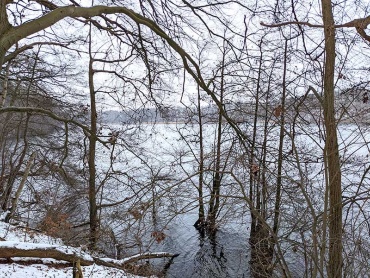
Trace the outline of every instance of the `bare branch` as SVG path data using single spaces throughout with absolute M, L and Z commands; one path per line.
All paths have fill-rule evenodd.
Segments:
M 359 18 L 343 24 L 340 24 L 334 25 L 334 28 L 342 28 L 346 27 L 351 28 L 355 28 L 359 35 L 367 41 L 370 42 L 370 35 L 366 34 L 365 30 L 370 24 L 370 16 L 368 16 L 364 18 Z M 259 23 L 263 26 L 273 28 L 286 26 L 288 25 L 292 25 L 305 26 L 317 28 L 324 28 L 324 25 L 318 24 L 312 24 L 308 22 L 300 21 L 286 21 L 288 22 L 274 23 L 269 24 L 262 22 Z
M 50 45 L 59 46 L 67 48 L 70 43 L 65 43 L 47 42 L 36 42 L 26 45 L 23 46 L 17 49 L 13 52 L 4 57 L 4 63 L 8 62 L 8 61 L 13 59 L 18 55 L 23 52 L 29 49 L 33 49 L 33 47 L 37 46 L 46 45 Z
M 269 24 L 262 22 L 260 22 L 261 25 L 265 27 L 268 27 L 273 28 L 285 26 L 290 25 L 302 25 L 312 27 L 320 28 L 324 28 L 324 25 L 316 24 L 312 24 L 308 22 L 298 21 L 286 21 L 288 22 L 283 22 L 279 23 Z
M 58 6 L 54 4 L 49 1 L 45 0 L 34 0 L 32 1 L 36 2 L 41 5 L 51 10 L 57 9 L 58 7 Z

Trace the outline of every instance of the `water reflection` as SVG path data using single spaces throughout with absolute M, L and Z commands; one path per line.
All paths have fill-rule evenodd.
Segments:
M 192 215 L 187 215 L 182 217 L 170 227 L 167 233 L 168 236 L 162 245 L 163 251 L 167 251 L 175 253 L 180 253 L 179 257 L 175 258 L 166 270 L 165 277 L 179 277 L 183 278 L 192 277 L 206 278 L 221 277 L 249 277 L 249 250 L 247 230 L 242 228 L 230 226 L 219 230 L 214 234 L 199 233 L 193 226 L 194 220 Z

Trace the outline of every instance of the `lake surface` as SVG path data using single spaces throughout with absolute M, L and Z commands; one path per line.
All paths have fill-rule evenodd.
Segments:
M 249 215 L 247 203 L 243 202 L 235 205 L 240 198 L 224 198 L 225 205 L 222 209 L 227 221 L 223 221 L 215 238 L 202 237 L 193 226 L 198 216 L 193 211 L 178 215 L 198 202 L 196 188 L 198 166 L 196 160 L 199 150 L 196 127 L 183 125 L 160 125 L 153 127 L 149 127 L 134 135 L 143 137 L 143 144 L 136 151 L 145 157 L 145 161 L 139 160 L 135 154 L 122 151 L 121 160 L 115 166 L 115 170 L 127 172 L 143 185 L 152 185 L 154 179 L 155 185 L 152 197 L 151 192 L 141 197 L 144 205 L 161 194 L 161 199 L 156 200 L 158 218 L 164 217 L 163 222 L 153 229 L 149 228 L 146 233 L 148 245 L 152 252 L 164 251 L 179 254 L 165 272 L 165 277 L 202 277 L 250 277 L 250 247 L 248 242 L 249 232 Z M 296 246 L 291 243 L 296 241 L 299 246 L 306 246 L 300 242 L 302 234 L 296 230 L 299 225 L 310 224 L 310 216 L 307 212 L 306 202 L 301 193 L 291 186 L 291 181 L 295 181 L 300 174 L 295 164 L 287 160 L 283 167 L 288 176 L 283 180 L 287 186 L 283 196 L 285 200 L 281 207 L 284 216 L 281 220 L 290 237 L 280 239 L 286 262 L 293 277 L 303 277 L 302 270 L 307 269 L 304 252 L 296 252 Z M 369 162 L 368 144 L 370 137 L 367 129 L 358 135 L 358 126 L 340 126 L 340 153 L 343 160 L 343 196 L 352 196 L 367 193 L 369 186 L 367 182 L 359 186 L 363 173 Z M 317 209 L 316 216 L 322 210 L 325 182 L 323 172 L 322 149 L 324 142 L 319 135 L 319 129 L 313 124 L 302 130 L 296 130 L 295 141 L 302 171 L 307 182 L 306 192 Z M 241 182 L 248 182 L 248 164 L 237 164 L 247 158 L 242 155 L 244 149 L 234 149 L 235 153 L 229 152 L 232 139 L 222 145 L 226 154 L 232 153 L 234 161 L 227 160 L 225 172 L 231 169 Z M 204 129 L 206 164 L 212 170 L 215 142 L 215 125 L 207 125 Z M 274 182 L 276 178 L 274 171 L 276 163 L 276 141 L 278 130 L 274 127 L 269 130 L 269 178 Z M 239 185 L 229 175 L 222 178 L 225 185 L 222 189 L 223 196 L 242 196 Z M 166 236 L 160 243 L 150 244 L 155 240 L 150 237 L 152 231 L 163 231 Z M 367 223 L 353 205 L 349 212 L 354 214 L 360 226 Z M 112 187 L 111 196 L 120 196 L 121 192 L 125 192 L 122 186 Z M 208 186 L 212 184 L 212 172 L 208 171 L 203 183 Z M 367 238 L 369 235 L 361 235 L 361 229 L 356 229 L 355 237 Z M 305 238 L 310 242 L 310 229 L 305 230 Z M 291 145 L 287 140 L 285 153 L 289 153 Z M 158 265 L 167 263 L 168 259 L 158 260 Z M 150 223 L 150 212 L 145 220 Z M 121 226 L 128 225 L 125 218 Z M 176 219 L 167 224 L 172 217 Z M 126 211 L 130 209 L 128 202 Z M 273 208 L 273 202 L 268 205 Z M 136 230 L 141 231 L 141 225 Z M 110 165 L 108 160 L 106 169 Z M 364 232 L 368 228 L 363 226 Z M 346 244 L 351 248 L 353 244 Z M 205 204 L 209 199 L 205 198 Z
M 159 247 L 165 252 L 179 253 L 180 255 L 175 258 L 170 266 L 167 270 L 165 276 L 170 278 L 175 277 L 187 278 L 194 277 L 204 278 L 209 277 L 249 277 L 249 245 L 248 240 L 249 232 L 246 225 L 243 226 L 230 224 L 225 227 L 221 227 L 214 238 L 210 239 L 206 234 L 203 238 L 198 231 L 193 227 L 193 223 L 196 221 L 197 217 L 195 213 L 187 213 L 189 214 L 179 216 L 174 222 L 169 225 L 169 229 L 166 232 L 167 238 L 160 244 L 153 248 L 155 251 Z

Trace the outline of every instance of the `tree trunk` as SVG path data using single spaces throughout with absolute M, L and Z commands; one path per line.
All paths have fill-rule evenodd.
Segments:
M 250 238 L 249 242 L 251 246 L 251 258 L 250 262 L 251 266 L 251 273 L 253 278 L 262 278 L 271 277 L 273 270 L 273 266 L 272 262 L 273 258 L 273 252 L 271 234 L 266 222 L 267 212 L 266 214 L 267 191 L 267 185 L 265 169 L 266 164 L 267 134 L 268 123 L 267 106 L 266 109 L 264 131 L 264 139 L 262 147 L 262 164 L 259 160 L 257 151 L 256 153 L 257 137 L 258 119 L 259 109 L 260 111 L 262 73 L 263 55 L 262 45 L 264 44 L 262 38 L 258 46 L 260 51 L 256 93 L 256 104 L 254 112 L 254 116 L 253 131 L 250 158 L 249 161 L 249 192 L 251 201 L 254 203 L 254 207 L 261 217 L 259 219 L 251 210 L 251 225 Z
M 325 53 L 324 92 L 324 98 L 323 105 L 326 134 L 326 139 L 325 146 L 328 169 L 328 178 L 329 184 L 325 185 L 329 187 L 329 260 L 328 277 L 335 278 L 342 277 L 342 214 L 341 191 L 341 173 L 338 146 L 336 126 L 334 102 L 334 80 L 335 58 L 335 32 L 333 14 L 330 0 L 322 0 L 322 8 L 325 39 Z
M 9 214 L 5 217 L 5 222 L 8 223 L 13 216 L 16 210 L 19 198 L 23 190 L 24 186 L 26 182 L 30 171 L 33 164 L 34 160 L 36 157 L 37 151 L 33 152 L 28 161 L 26 167 L 21 181 L 17 190 L 14 199 L 13 197 L 12 203 Z
M 258 117 L 260 97 L 260 85 L 262 69 L 263 57 L 262 47 L 263 39 L 260 40 L 259 47 L 260 53 L 259 60 L 259 64 L 257 81 L 256 94 L 256 102 L 254 110 L 253 131 L 251 146 L 250 150 L 249 167 L 249 196 L 250 200 L 254 203 L 254 206 L 259 212 L 261 208 L 261 199 L 260 193 L 259 182 L 257 178 L 259 173 L 258 174 L 257 166 L 255 148 L 256 144 L 257 130 Z M 253 238 L 257 232 L 258 220 L 251 211 L 251 222 L 250 237 L 253 242 Z
M 285 121 L 285 111 L 286 87 L 286 83 L 287 61 L 287 53 L 288 41 L 289 40 L 285 39 L 284 54 L 283 76 L 282 87 L 283 85 L 282 92 L 281 110 L 280 119 L 280 131 L 279 138 L 278 161 L 277 169 L 276 192 L 275 199 L 274 214 L 274 218 L 273 231 L 276 236 L 278 233 L 280 213 L 281 197 L 282 179 L 283 159 L 284 137 L 285 133 L 284 129 Z
M 93 67 L 93 59 L 91 49 L 91 24 L 90 27 L 90 32 L 89 53 L 90 57 L 89 64 L 89 79 L 90 101 L 90 107 L 91 111 L 90 118 L 90 125 L 91 133 L 89 137 L 88 163 L 89 171 L 89 182 L 88 186 L 89 198 L 89 221 L 90 225 L 89 244 L 90 249 L 94 249 L 96 246 L 98 235 L 98 219 L 97 214 L 96 191 L 96 168 L 95 164 L 96 148 L 97 120 L 96 99 L 94 87 L 94 82 L 93 78 L 94 74 Z
M 203 196 L 203 180 L 204 172 L 203 174 L 204 166 L 204 149 L 203 132 L 202 113 L 201 102 L 200 89 L 198 85 L 198 108 L 197 106 L 198 111 L 199 131 L 199 175 L 198 190 L 199 206 L 198 215 L 198 219 L 195 225 L 196 229 L 203 229 L 204 227 L 205 219 L 204 203 Z
M 208 219 L 207 223 L 209 226 L 211 232 L 215 229 L 217 213 L 218 213 L 220 200 L 220 191 L 222 175 L 221 172 L 221 151 L 222 129 L 222 124 L 223 116 L 219 110 L 218 119 L 217 139 L 216 146 L 216 151 L 215 172 L 213 178 L 213 182 L 211 195 L 209 207 Z M 224 88 L 224 81 L 225 59 L 225 53 L 223 53 L 222 63 L 221 68 L 221 76 L 220 85 L 221 83 L 220 92 L 220 102 L 223 106 Z
M 266 223 L 262 223 L 259 219 L 256 223 L 256 230 L 253 236 L 250 240 L 251 250 L 251 258 L 250 262 L 251 266 L 251 273 L 252 273 L 251 277 L 256 278 L 266 278 L 272 276 L 273 268 L 273 251 L 271 247 L 271 235 Z
M 1 39 L 3 36 L 11 27 L 10 23 L 9 23 L 7 14 L 6 9 L 7 1 L 1 0 L 3 1 L 0 1 L 0 70 L 3 64 L 6 52 L 8 49 L 6 46 L 1 43 L 2 40 Z
M 20 134 L 19 126 L 17 130 L 16 144 L 9 158 L 8 162 L 10 166 L 10 174 L 7 181 L 7 184 L 0 199 L 1 201 L 1 207 L 3 211 L 8 210 L 12 191 L 18 175 L 20 171 L 24 161 L 28 148 L 27 134 L 29 121 L 30 117 L 28 113 L 26 117 L 25 124 L 23 142 L 24 143 L 22 151 L 20 155 L 16 152 L 19 146 Z M 14 162 L 13 159 L 14 157 L 16 157 Z

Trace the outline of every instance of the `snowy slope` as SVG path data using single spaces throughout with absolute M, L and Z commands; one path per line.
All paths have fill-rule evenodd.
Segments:
M 54 267 L 51 265 L 37 264 L 33 264 L 28 266 L 15 263 L 9 264 L 0 264 L 0 277 L 19 278 L 39 278 L 43 277 L 50 278 L 69 278 L 73 277 L 72 271 L 72 267 L 66 267 L 62 268 L 58 267 Z M 106 267 L 94 265 L 95 266 L 90 266 L 82 267 L 84 277 L 99 278 L 116 278 L 139 277 L 125 273 L 124 271 Z
M 69 263 L 53 260 L 55 259 L 46 259 L 38 260 L 34 258 L 14 258 L 11 263 L 4 260 L 0 261 L 0 278 L 6 277 L 13 278 L 32 278 L 36 277 L 59 278 L 67 278 L 73 277 L 73 270 Z M 61 240 L 50 237 L 43 234 L 28 230 L 24 228 L 18 228 L 0 221 L 0 244 L 3 246 L 16 246 L 20 248 L 32 247 L 34 243 L 40 246 L 48 247 L 52 246 L 60 250 L 67 250 L 67 252 L 77 252 L 87 258 L 91 256 L 84 252 L 79 248 L 75 248 L 64 246 Z M 84 266 L 82 267 L 84 278 L 103 278 L 112 277 L 112 278 L 139 277 L 127 273 L 121 270 L 113 268 L 94 265 L 91 266 Z

